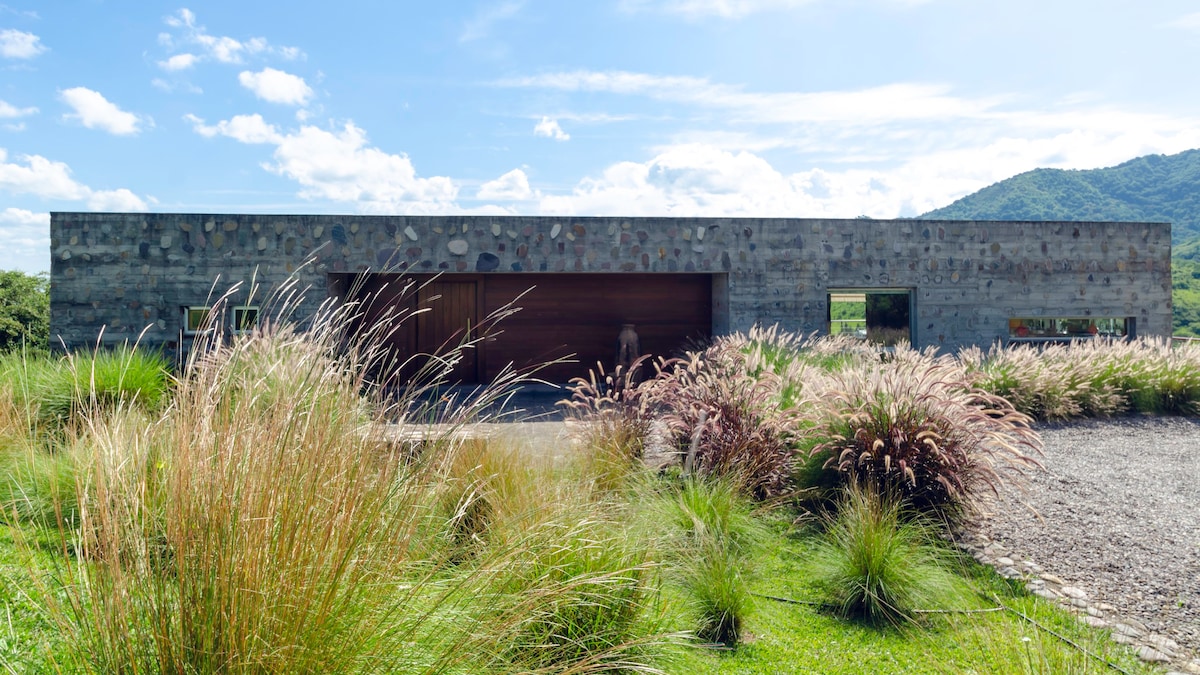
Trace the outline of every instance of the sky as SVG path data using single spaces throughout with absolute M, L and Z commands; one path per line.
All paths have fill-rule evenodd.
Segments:
M 1090 170 L 1151 153 L 1171 154 L 1200 146 L 1200 7 L 1192 0 L 652 0 L 292 0 L 287 3 L 211 0 L 196 5 L 142 0 L 0 1 L 0 269 L 48 271 L 50 211 L 375 214 L 466 214 L 893 218 L 917 216 L 1015 174 L 1041 167 Z

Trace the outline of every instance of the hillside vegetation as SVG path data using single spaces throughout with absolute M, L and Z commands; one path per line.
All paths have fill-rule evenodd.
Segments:
M 1113 221 L 1172 222 L 1172 264 L 1175 335 L 1200 337 L 1200 148 L 1172 155 L 1149 155 L 1133 159 L 1113 167 L 1091 170 L 1036 169 L 999 182 L 920 217 L 938 219 Z

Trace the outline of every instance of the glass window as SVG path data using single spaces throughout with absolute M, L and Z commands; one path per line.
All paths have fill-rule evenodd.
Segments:
M 1009 319 L 1009 336 L 1013 338 L 1086 338 L 1095 336 L 1112 337 L 1125 337 L 1129 334 L 1130 320 L 1123 317 L 1017 317 Z
M 207 306 L 188 306 L 183 308 L 183 320 L 184 334 L 192 336 L 208 326 L 211 313 L 211 308 Z
M 259 308 L 256 306 L 239 306 L 233 308 L 233 329 L 234 333 L 242 333 L 247 332 L 253 329 L 258 325 L 259 313 Z

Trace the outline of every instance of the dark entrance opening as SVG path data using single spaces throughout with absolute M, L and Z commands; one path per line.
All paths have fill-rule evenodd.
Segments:
M 400 360 L 417 354 L 409 369 L 414 372 L 423 355 L 438 353 L 466 339 L 484 338 L 464 354 L 453 375 L 454 382 L 471 383 L 491 381 L 508 366 L 524 370 L 565 358 L 538 371 L 538 378 L 562 384 L 601 364 L 610 371 L 615 363 L 617 337 L 623 324 L 634 323 L 643 354 L 668 357 L 708 340 L 713 333 L 713 274 L 584 274 L 490 274 L 379 274 L 345 275 L 331 281 L 331 287 L 343 298 L 364 302 L 363 326 L 370 326 L 382 321 L 395 322 L 388 345 Z M 492 325 L 487 318 L 510 303 L 519 310 Z

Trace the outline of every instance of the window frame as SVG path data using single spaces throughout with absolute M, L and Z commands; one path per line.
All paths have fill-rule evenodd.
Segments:
M 232 315 L 231 332 L 235 335 L 239 335 L 249 333 L 258 327 L 261 314 L 261 308 L 257 305 L 241 305 L 232 307 Z M 243 326 L 243 322 L 239 320 L 243 314 L 253 312 L 253 319 L 248 326 Z
M 181 315 L 182 331 L 185 336 L 192 336 L 200 334 L 206 330 L 210 325 L 212 314 L 212 307 L 209 305 L 186 305 L 181 308 Z M 199 319 L 194 322 L 192 321 L 194 313 L 199 313 Z

